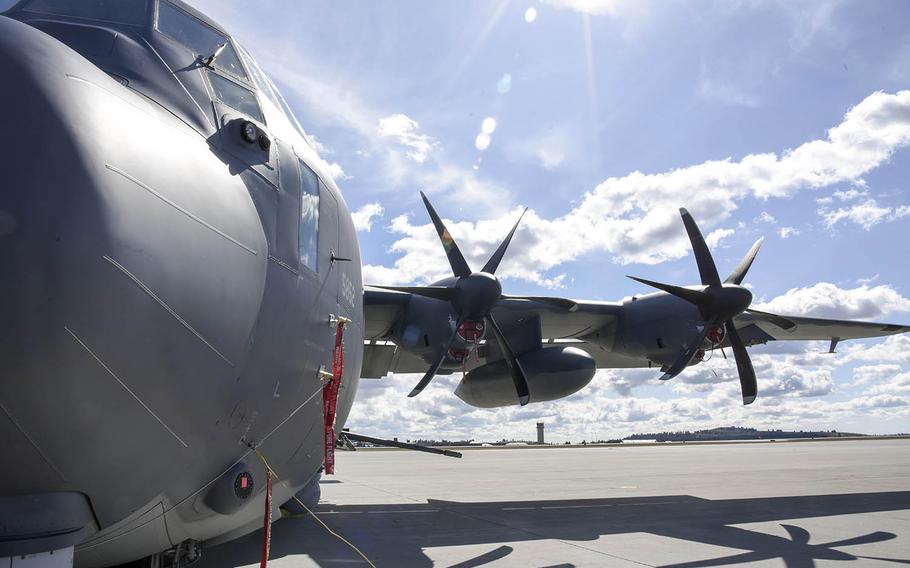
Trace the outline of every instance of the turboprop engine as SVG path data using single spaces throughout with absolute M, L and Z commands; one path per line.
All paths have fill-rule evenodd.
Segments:
M 568 346 L 547 347 L 521 354 L 517 358 L 526 375 L 531 398 L 534 402 L 540 402 L 558 399 L 571 395 L 586 386 L 593 378 L 596 368 L 595 360 L 583 350 Z M 454 391 L 456 395 L 468 404 L 476 407 L 487 408 L 510 406 L 516 403 L 514 383 L 511 372 L 505 360 L 499 360 L 476 368 L 467 373 Z

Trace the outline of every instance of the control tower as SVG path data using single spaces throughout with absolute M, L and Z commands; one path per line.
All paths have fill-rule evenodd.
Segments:
M 545 426 L 543 422 L 537 422 L 537 444 L 541 444 L 541 445 L 545 443 L 544 432 L 544 428 Z

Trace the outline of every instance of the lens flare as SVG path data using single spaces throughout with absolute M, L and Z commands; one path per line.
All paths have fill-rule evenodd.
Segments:
M 506 94 L 511 90 L 512 84 L 512 77 L 510 73 L 505 73 L 497 82 L 496 87 L 497 91 L 501 94 Z

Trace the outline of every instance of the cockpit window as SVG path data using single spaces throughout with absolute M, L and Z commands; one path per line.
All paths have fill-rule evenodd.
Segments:
M 211 64 L 217 68 L 245 79 L 247 76 L 232 44 L 227 37 L 179 8 L 163 0 L 159 5 L 157 25 L 158 30 L 189 48 L 198 56 L 207 57 L 213 54 L 223 45 L 225 46 Z M 114 2 L 119 0 L 108 0 Z
M 23 9 L 27 11 L 74 17 L 107 22 L 134 25 L 143 25 L 147 18 L 147 0 L 86 0 L 78 2 L 71 0 L 32 0 Z
M 260 122 L 264 122 L 255 94 L 250 90 L 245 88 L 230 80 L 215 73 L 209 73 L 209 77 L 216 97 L 223 103 L 235 109 Z
M 318 269 L 317 255 L 318 251 L 319 219 L 319 180 L 317 176 L 303 161 L 299 161 L 301 180 L 301 215 L 299 229 L 299 243 L 300 263 L 314 272 Z
M 250 78 L 259 93 L 264 115 L 270 130 L 279 138 L 294 145 L 297 140 L 312 147 L 313 145 L 294 115 L 286 101 L 276 86 L 242 45 L 238 45 L 238 51 L 249 73 Z

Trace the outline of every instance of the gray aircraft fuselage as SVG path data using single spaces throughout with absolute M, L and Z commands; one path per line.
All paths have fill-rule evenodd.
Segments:
M 257 445 L 285 482 L 275 486 L 275 504 L 281 504 L 317 475 L 323 461 L 322 368 L 331 371 L 335 334 L 329 318 L 346 316 L 344 374 L 338 404 L 337 428 L 344 424 L 356 392 L 363 352 L 363 321 L 360 253 L 351 216 L 336 185 L 303 135 L 288 128 L 294 119 L 278 104 L 283 102 L 246 53 L 223 29 L 179 1 L 124 0 L 121 12 L 101 21 L 72 9 L 39 9 L 27 0 L 0 17 L 0 109 L 4 109 L 0 193 L 0 440 L 3 446 L 0 497 L 62 491 L 85 495 L 93 517 L 76 552 L 76 566 L 108 566 L 148 556 L 189 539 L 208 541 L 231 538 L 262 525 L 265 469 L 249 448 Z M 228 50 L 207 67 L 179 30 L 199 27 L 226 39 Z M 251 472 L 254 490 L 248 498 L 225 505 L 214 492 L 240 468 Z M 172 35 L 163 31 L 166 10 Z M 254 92 L 253 107 L 241 95 Z

